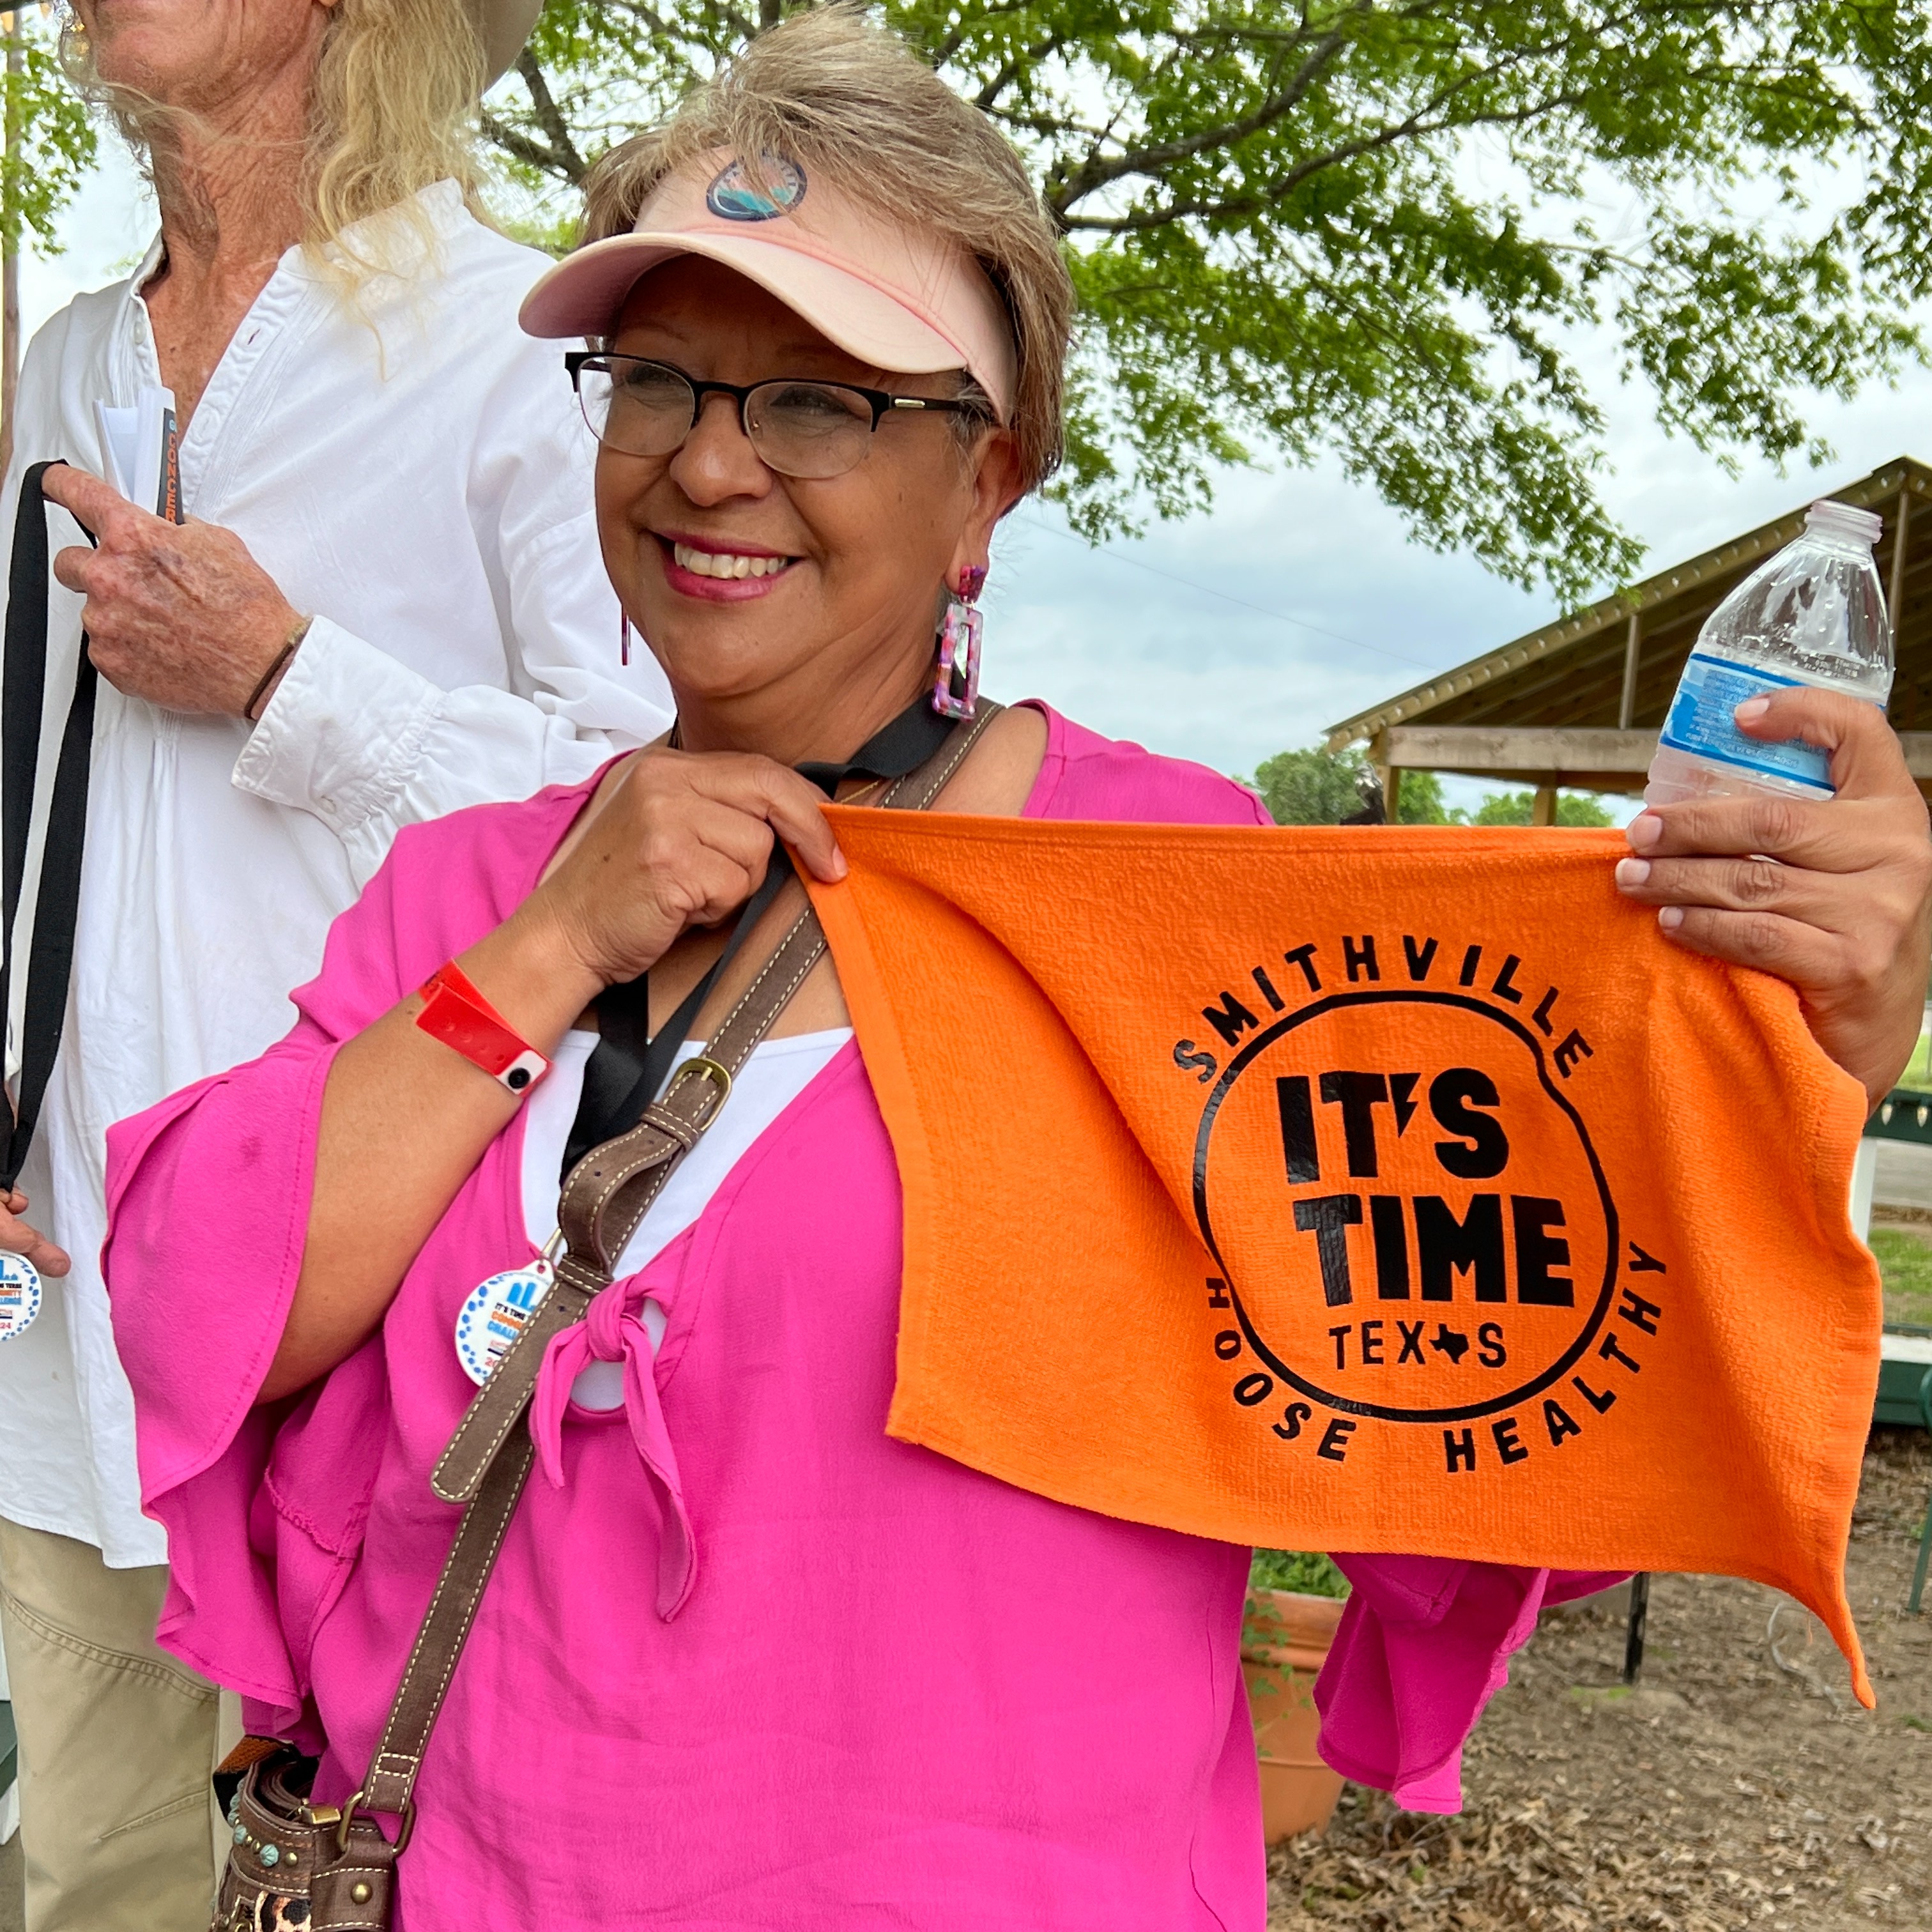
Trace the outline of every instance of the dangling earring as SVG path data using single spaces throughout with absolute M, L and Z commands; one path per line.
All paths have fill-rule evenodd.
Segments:
M 621 619 L 620 638 L 620 664 L 626 668 L 629 665 L 632 628 L 628 611 L 620 607 Z
M 969 566 L 962 571 L 958 590 L 950 596 L 937 634 L 938 664 L 932 698 L 932 708 L 942 716 L 970 720 L 975 714 L 980 680 L 982 622 L 982 614 L 975 606 L 988 574 L 982 566 Z

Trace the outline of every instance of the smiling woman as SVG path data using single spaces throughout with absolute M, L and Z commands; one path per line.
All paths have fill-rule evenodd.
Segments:
M 225 1910 L 256 1923 L 381 1926 L 399 1896 L 410 1932 L 507 1925 L 848 1931 L 859 1923 L 1058 1932 L 1260 1932 L 1265 1915 L 1256 1768 L 1238 1658 L 1248 1551 L 1064 1507 L 886 1437 L 902 1265 L 899 1178 L 834 968 L 792 867 L 841 877 L 826 797 L 993 815 L 1262 825 L 1259 801 L 1218 776 L 978 695 L 976 597 L 998 520 L 1053 466 L 1072 298 L 1055 238 L 1010 147 L 890 36 L 826 9 L 765 35 L 666 128 L 616 151 L 592 186 L 593 242 L 531 291 L 524 326 L 592 345 L 568 356 L 598 453 L 595 501 L 605 567 L 676 697 L 674 731 L 589 782 L 410 831 L 332 941 L 281 1046 L 114 1131 L 109 1265 L 120 1343 L 140 1407 L 145 1493 L 175 1556 L 163 1641 L 249 1696 L 252 1727 L 287 1746 L 257 1765 L 238 1801 Z M 1442 1688 L 1389 1774 L 1430 1793 L 1550 1577 L 1453 1565 L 1359 1592 L 1333 1724 L 1396 1708 L 1376 1605 L 1427 1603 Z M 974 989 L 936 986 L 974 1051 Z

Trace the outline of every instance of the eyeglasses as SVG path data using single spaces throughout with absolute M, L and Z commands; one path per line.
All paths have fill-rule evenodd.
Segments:
M 697 379 L 666 363 L 625 355 L 574 350 L 565 357 L 586 422 L 604 448 L 639 458 L 668 456 L 679 448 L 696 426 L 706 398 L 714 393 L 733 398 L 743 432 L 761 461 L 770 470 L 792 478 L 823 480 L 849 472 L 865 460 L 878 426 L 890 411 L 986 415 L 977 401 L 900 395 L 855 386 L 802 379 L 776 379 L 747 386 Z

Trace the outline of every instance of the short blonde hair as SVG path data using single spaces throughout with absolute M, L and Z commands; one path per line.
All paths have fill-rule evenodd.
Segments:
M 311 94 L 309 124 L 301 159 L 308 220 L 302 243 L 314 260 L 355 285 L 398 265 L 380 235 L 374 248 L 344 238 L 352 226 L 394 209 L 428 248 L 434 232 L 412 201 L 419 191 L 443 179 L 456 182 L 472 212 L 484 219 L 475 129 L 486 70 L 478 24 L 466 0 L 338 0 L 326 30 Z M 184 117 L 137 92 L 101 81 L 85 34 L 71 17 L 63 31 L 63 62 L 76 86 L 109 110 L 132 147 L 150 158 L 157 134 Z
M 1063 455 L 1062 399 L 1075 296 L 1054 231 L 1016 150 L 985 115 L 953 93 L 896 34 L 866 23 L 854 8 L 838 5 L 798 14 L 758 37 L 664 123 L 612 148 L 586 178 L 584 242 L 630 232 L 647 197 L 664 176 L 721 148 L 746 158 L 782 154 L 897 223 L 915 217 L 979 260 L 1000 296 L 1013 328 L 1018 370 L 1012 423 L 1029 490 L 1050 476 Z

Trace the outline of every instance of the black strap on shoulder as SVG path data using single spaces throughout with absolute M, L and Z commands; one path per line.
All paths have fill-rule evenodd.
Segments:
M 567 1176 L 590 1150 L 632 1129 L 663 1086 L 673 1060 L 716 982 L 792 872 L 789 854 L 777 844 L 760 888 L 741 910 L 723 952 L 654 1038 L 648 1034 L 648 975 L 608 988 L 597 1001 L 600 1037 L 586 1066 L 579 1108 L 565 1149 L 561 1175 Z M 952 732 L 952 722 L 935 713 L 923 694 L 843 763 L 806 762 L 796 769 L 831 799 L 848 777 L 900 779 L 937 755 Z
M 84 634 L 56 771 L 27 959 L 26 994 L 13 1122 L 0 1142 L 0 1188 L 13 1188 L 32 1142 L 64 1028 L 77 917 L 98 679 Z M 15 930 L 25 885 L 44 712 L 49 632 L 50 548 L 42 479 L 52 464 L 40 464 L 26 470 L 16 508 L 0 687 L 0 1020 L 10 1013 L 16 954 Z

